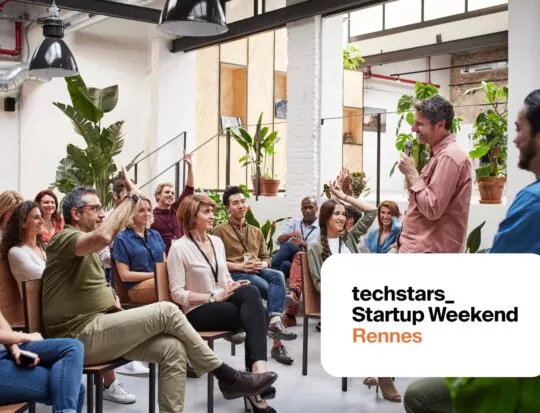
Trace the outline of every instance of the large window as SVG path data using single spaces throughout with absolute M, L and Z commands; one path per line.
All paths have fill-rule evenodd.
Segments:
M 350 13 L 350 36 L 356 36 L 373 32 L 383 30 L 383 5 L 379 6 L 376 6 L 363 9 Z
M 468 3 L 468 10 L 471 11 L 480 9 L 508 3 L 508 0 L 469 0 Z
M 389 3 L 385 5 L 385 29 L 393 28 L 421 22 L 421 0 L 401 0 L 395 2 Z
M 465 2 L 457 0 L 451 1 L 429 0 L 424 0 L 424 20 L 430 20 L 449 16 L 466 12 L 465 11 Z

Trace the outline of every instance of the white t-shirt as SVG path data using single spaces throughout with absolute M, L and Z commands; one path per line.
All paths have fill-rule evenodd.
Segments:
M 339 254 L 340 253 L 339 248 L 339 238 L 328 238 L 329 247 L 332 254 L 333 255 Z M 344 242 L 341 242 L 341 254 L 351 254 L 352 252 L 347 246 Z
M 34 252 L 32 248 L 24 244 L 24 245 L 12 247 L 8 253 L 8 259 L 10 268 L 13 275 L 17 282 L 19 289 L 22 295 L 22 291 L 21 282 L 36 279 L 41 279 L 46 263 L 39 255 Z

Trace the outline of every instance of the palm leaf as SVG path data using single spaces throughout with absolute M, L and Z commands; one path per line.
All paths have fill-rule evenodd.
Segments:
M 82 136 L 86 142 L 88 146 L 97 145 L 99 142 L 100 137 L 99 128 L 97 127 L 83 115 L 81 113 L 71 106 L 56 102 L 52 104 L 61 110 L 64 114 L 70 118 L 74 127 L 76 133 Z
M 96 107 L 100 109 L 103 113 L 107 113 L 112 111 L 116 106 L 118 102 L 119 93 L 118 89 L 118 85 L 114 85 L 103 89 L 93 88 L 89 88 L 88 91 L 90 98 Z
M 121 153 L 124 145 L 123 133 L 122 128 L 125 121 L 119 121 L 102 130 L 100 144 L 102 150 L 107 157 L 113 157 Z
M 87 119 L 97 124 L 103 117 L 103 113 L 92 101 L 88 93 L 88 91 L 82 77 L 77 75 L 65 78 L 73 107 L 83 115 Z

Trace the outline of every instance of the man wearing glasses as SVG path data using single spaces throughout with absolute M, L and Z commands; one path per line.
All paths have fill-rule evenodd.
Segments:
M 47 264 L 43 276 L 42 306 L 45 331 L 47 337 L 70 337 L 79 339 L 85 345 L 85 365 L 96 365 L 122 357 L 131 360 L 159 363 L 159 406 L 161 412 L 183 412 L 187 361 L 189 360 L 197 374 L 212 373 L 219 381 L 220 389 L 226 399 L 255 395 L 269 387 L 278 378 L 274 372 L 258 374 L 240 372 L 223 363 L 204 342 L 177 306 L 168 302 L 161 302 L 123 311 L 116 296 L 107 283 L 97 253 L 111 242 L 125 224 L 138 202 L 139 189 L 127 178 L 127 171 L 123 169 L 125 184 L 128 193 L 123 202 L 104 220 L 105 216 L 95 189 L 86 187 L 77 187 L 63 199 L 62 210 L 66 225 L 48 246 Z

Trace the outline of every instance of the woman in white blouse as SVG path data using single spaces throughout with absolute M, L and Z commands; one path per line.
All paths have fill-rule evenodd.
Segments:
M 186 234 L 172 245 L 167 262 L 170 290 L 174 301 L 181 305 L 186 317 L 197 331 L 245 330 L 246 334 L 245 348 L 246 366 L 250 371 L 263 373 L 267 371 L 267 362 L 266 316 L 258 289 L 246 281 L 234 282 L 228 272 L 224 245 L 220 238 L 206 233 L 213 228 L 215 202 L 201 194 L 185 197 L 177 212 L 177 218 L 186 230 Z M 276 391 L 272 388 L 270 393 L 248 399 L 254 412 L 275 413 L 275 409 L 267 405 L 263 398 L 272 398 Z
M 25 201 L 15 208 L 8 224 L 6 232 L 3 239 L 2 250 L 2 255 L 7 256 L 12 274 L 16 280 L 21 292 L 21 282 L 29 280 L 40 279 L 44 270 L 46 261 L 46 256 L 43 246 L 41 235 L 44 223 L 38 204 L 32 201 Z

